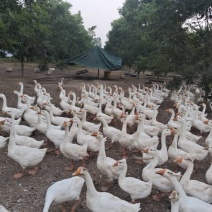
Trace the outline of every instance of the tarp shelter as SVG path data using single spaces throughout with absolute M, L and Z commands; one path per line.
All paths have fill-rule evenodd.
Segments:
M 66 60 L 66 64 L 70 65 L 75 64 L 91 68 L 98 69 L 98 70 L 101 69 L 107 71 L 111 71 L 118 70 L 122 68 L 122 58 L 115 56 L 108 52 L 102 48 L 98 46 L 95 46 L 95 47 L 70 59 Z M 98 76 L 99 76 L 99 72 L 98 72 Z

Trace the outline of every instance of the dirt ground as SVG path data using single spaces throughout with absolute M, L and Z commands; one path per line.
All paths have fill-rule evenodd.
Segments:
M 57 156 L 53 153 L 47 153 L 42 162 L 38 165 L 39 169 L 38 173 L 33 176 L 25 176 L 17 180 L 13 178 L 13 174 L 18 173 L 21 169 L 19 164 L 7 156 L 7 146 L 0 150 L 0 204 L 4 205 L 10 212 L 41 212 L 43 208 L 45 195 L 47 188 L 55 182 L 71 177 L 73 172 L 64 169 L 70 161 L 62 155 Z M 69 70 L 63 71 L 56 70 L 50 77 L 43 73 L 34 73 L 34 64 L 28 64 L 25 69 L 25 76 L 21 78 L 20 65 L 13 65 L 13 72 L 6 72 L 7 64 L 0 63 L 0 92 L 6 95 L 9 106 L 15 107 L 17 102 L 17 96 L 12 91 L 20 87 L 16 84 L 21 80 L 24 84 L 24 93 L 31 95 L 35 95 L 34 89 L 34 84 L 33 80 L 37 80 L 51 95 L 53 99 L 53 103 L 59 107 L 59 91 L 56 84 L 64 77 L 65 88 L 67 92 L 72 90 L 79 95 L 79 88 L 82 82 L 86 84 L 97 83 L 99 80 L 91 79 L 77 79 L 73 77 L 79 67 L 69 67 Z M 100 79 L 100 82 L 108 85 L 117 85 L 122 87 L 126 90 L 129 86 L 147 83 L 150 78 L 143 76 L 139 78 L 126 76 L 124 79 L 120 79 L 121 72 L 111 73 L 111 80 L 106 80 Z M 165 212 L 170 211 L 170 203 L 167 196 L 160 201 L 154 201 L 151 196 L 141 201 L 141 211 L 146 212 Z M 87 165 L 97 190 L 103 185 L 106 179 L 98 170 L 96 164 L 96 157 L 87 161 Z M 135 164 L 132 158 L 133 153 L 128 160 L 128 170 L 127 175 L 141 179 L 141 175 L 144 165 Z M 164 100 L 159 109 L 158 120 L 166 124 L 170 118 L 170 114 L 166 113 L 165 110 L 173 106 L 168 97 Z M 192 175 L 192 178 L 205 182 L 205 173 L 210 165 L 210 155 L 205 160 L 200 163 L 200 167 L 198 171 Z M 116 180 L 113 186 L 109 190 L 109 192 L 125 200 L 130 201 L 129 195 L 120 189 Z M 107 150 L 106 154 L 111 157 L 118 160 L 122 158 L 122 149 L 117 145 Z M 90 211 L 87 207 L 85 202 L 86 186 L 84 186 L 81 195 L 81 202 L 76 212 L 86 212 Z M 61 205 L 52 205 L 50 211 L 55 212 L 62 211 Z M 174 171 L 175 165 L 171 160 L 163 166 Z M 42 139 L 46 137 L 37 131 L 35 131 L 34 137 L 38 139 Z M 69 212 L 74 202 L 68 202 L 64 205 Z M 115 120 L 114 125 L 119 129 L 122 127 L 121 122 Z M 81 162 L 75 162 L 75 166 L 74 170 L 81 166 Z M 169 146 L 172 139 L 170 135 L 166 144 Z M 96 75 L 97 71 L 88 70 L 90 74 Z M 203 141 L 207 134 L 206 132 L 200 142 L 204 145 Z M 100 71 L 100 78 L 103 78 L 103 71 Z M 153 189 L 151 193 L 156 195 L 157 191 Z M 0 109 L 2 105 L 2 100 L 0 100 Z M 1 133 L 0 135 L 6 136 L 6 133 Z M 192 131 L 196 134 L 200 133 L 197 131 Z M 185 171 L 179 168 L 183 173 Z M 23 120 L 21 123 L 26 124 Z M 50 145 L 49 148 L 54 147 Z

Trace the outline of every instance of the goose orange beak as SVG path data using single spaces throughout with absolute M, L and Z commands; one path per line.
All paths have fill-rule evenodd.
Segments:
M 174 128 L 171 128 L 171 133 L 172 135 L 176 134 L 176 132 Z
M 4 124 L 6 120 L 2 120 L 1 122 L 0 120 L 0 126 L 4 125 Z
M 98 131 L 95 131 L 89 134 L 92 136 L 97 136 L 98 135 Z
M 162 169 L 157 171 L 154 173 L 161 175 L 163 175 L 165 173 L 166 169 Z
M 149 149 L 150 148 L 146 148 L 142 151 L 145 153 L 148 153 Z
M 209 120 L 207 120 L 203 121 L 204 124 L 208 124 L 209 122 Z
M 82 168 L 80 167 L 71 175 L 76 176 L 77 176 L 81 174 L 81 172 Z
M 117 162 L 112 165 L 114 166 L 118 166 L 118 160 Z
M 183 159 L 183 157 L 178 157 L 175 161 L 174 159 L 174 163 L 182 163 Z

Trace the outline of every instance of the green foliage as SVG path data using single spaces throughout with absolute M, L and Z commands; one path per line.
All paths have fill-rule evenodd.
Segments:
M 194 83 L 200 80 L 200 85 L 204 86 L 204 90 L 209 90 L 210 84 L 206 74 L 210 68 L 212 63 L 212 1 L 190 0 L 130 0 L 126 0 L 124 5 L 120 10 L 120 18 L 112 23 L 112 29 L 108 34 L 109 41 L 105 44 L 107 49 L 123 57 L 125 65 L 133 66 L 138 73 L 145 70 L 152 71 L 157 77 L 165 75 L 169 72 L 175 73 L 182 75 L 182 79 L 188 84 Z M 180 81 L 175 78 L 172 83 L 174 87 Z
M 43 59 L 41 59 L 38 64 L 38 67 L 41 72 L 43 72 L 47 71 L 49 67 L 48 68 L 48 64 L 49 64 L 47 60 Z
M 183 79 L 180 77 L 174 76 L 172 80 L 167 84 L 167 88 L 171 90 L 178 89 L 179 89 L 180 85 L 181 86 Z
M 71 4 L 58 0 L 45 1 L 39 0 L 26 0 L 22 1 L 10 0 L 5 0 L 0 2 L 0 49 L 4 51 L 9 50 L 14 56 L 14 57 L 20 61 L 22 65 L 22 76 L 24 73 L 24 61 L 43 61 L 44 56 L 49 60 L 64 60 L 73 56 L 92 47 L 93 39 L 85 29 L 83 25 L 81 14 L 72 15 L 70 11 L 71 9 Z M 46 62 L 40 62 L 44 68 L 46 67 Z
M 58 61 L 60 62 L 56 63 L 56 67 L 61 71 L 63 71 L 67 66 L 67 64 L 63 61 Z

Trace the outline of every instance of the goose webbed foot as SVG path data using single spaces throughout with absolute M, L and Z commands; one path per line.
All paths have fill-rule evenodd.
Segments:
M 73 170 L 74 167 L 73 160 L 70 161 L 70 166 L 65 167 L 65 170 L 69 171 Z

